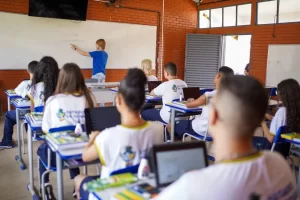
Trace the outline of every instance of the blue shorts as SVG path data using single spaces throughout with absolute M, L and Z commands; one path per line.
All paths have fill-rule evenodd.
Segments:
M 99 175 L 97 176 L 89 176 L 87 177 L 81 182 L 80 187 L 80 199 L 83 200 L 88 200 L 89 198 L 89 194 L 90 194 L 89 192 L 84 190 L 83 187 L 84 184 L 86 183 L 97 179 L 101 177 Z
M 165 124 L 166 122 L 161 118 L 160 113 L 160 109 L 149 109 L 142 111 L 141 115 L 144 120 L 149 121 L 157 121 L 161 122 Z
M 178 139 L 182 139 L 184 134 L 187 133 L 194 134 L 198 134 L 193 130 L 192 125 L 192 121 L 190 120 L 179 120 L 181 121 L 176 121 L 175 126 L 175 135 Z

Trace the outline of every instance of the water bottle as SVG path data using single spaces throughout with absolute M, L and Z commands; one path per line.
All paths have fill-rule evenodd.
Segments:
M 149 163 L 148 165 L 148 160 L 146 158 L 142 158 L 142 159 L 139 166 L 138 171 L 138 179 L 140 179 L 140 180 L 148 178 L 150 172 Z

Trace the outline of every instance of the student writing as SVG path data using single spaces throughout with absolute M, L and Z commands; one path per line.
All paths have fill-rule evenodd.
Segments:
M 95 160 L 99 157 L 102 164 L 101 178 L 107 178 L 111 172 L 120 169 L 138 164 L 143 157 L 154 144 L 163 143 L 163 125 L 159 123 L 143 121 L 140 116 L 140 112 L 145 100 L 145 90 L 144 86 L 147 81 L 147 79 L 143 71 L 139 69 L 129 69 L 128 73 L 124 79 L 120 82 L 120 86 L 116 98 L 116 106 L 121 115 L 121 125 L 106 129 L 100 133 L 98 132 L 94 132 L 90 135 L 90 139 L 88 144 L 85 148 L 82 155 L 82 159 L 87 162 Z M 89 193 L 83 190 L 82 186 L 85 183 L 99 177 L 88 177 L 81 175 L 75 178 L 75 186 L 77 193 L 77 199 L 88 199 Z
M 164 76 L 168 81 L 165 82 L 160 85 L 152 91 L 151 90 L 151 95 L 153 95 L 162 96 L 163 106 L 161 110 L 160 111 L 156 109 L 148 109 L 143 111 L 142 114 L 142 118 L 149 121 L 159 121 L 163 123 L 168 123 L 170 118 L 170 108 L 165 105 L 166 103 L 170 103 L 174 100 L 179 99 L 180 95 L 182 95 L 182 88 L 187 87 L 187 84 L 183 81 L 177 78 L 177 67 L 175 63 L 170 62 L 165 65 L 164 70 Z
M 268 97 L 262 85 L 256 80 L 250 77 L 242 76 L 228 76 L 223 79 L 217 93 L 213 98 L 210 104 L 209 117 L 209 130 L 213 137 L 216 148 L 216 159 L 217 163 L 206 168 L 186 173 L 176 182 L 164 190 L 156 199 L 161 200 L 169 199 L 176 200 L 196 200 L 200 199 L 219 200 L 230 200 L 234 199 L 247 200 L 254 194 L 258 195 L 262 199 L 297 199 L 297 192 L 295 179 L 287 162 L 278 153 L 268 152 L 259 152 L 252 147 L 252 138 L 255 130 L 264 118 L 268 105 Z
M 106 42 L 104 39 L 100 39 L 96 41 L 96 51 L 86 52 L 80 49 L 76 46 L 75 45 L 71 45 L 72 49 L 76 51 L 78 53 L 84 56 L 92 57 L 93 59 L 93 63 L 92 78 L 97 79 L 101 82 L 105 82 L 106 68 L 107 61 L 108 59 L 108 55 L 105 50 L 106 46 Z
M 4 125 L 4 132 L 2 140 L 0 144 L 0 148 L 12 148 L 13 146 L 13 142 L 12 138 L 13 134 L 13 128 L 16 123 L 16 112 L 15 110 L 11 110 L 6 113 Z M 29 90 L 31 86 L 31 81 L 36 67 L 38 62 L 37 61 L 33 61 L 28 64 L 28 68 L 27 71 L 30 77 L 30 80 L 25 80 L 20 83 L 15 90 L 16 94 L 24 98 L 26 97 Z

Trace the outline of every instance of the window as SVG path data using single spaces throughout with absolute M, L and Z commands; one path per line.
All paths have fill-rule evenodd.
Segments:
M 211 9 L 211 19 L 210 17 L 211 23 L 211 27 L 222 27 L 222 19 L 223 21 L 222 16 L 223 18 L 222 8 L 217 8 L 219 9 Z
M 202 10 L 204 11 L 200 11 L 199 14 L 199 24 L 200 26 L 198 27 L 203 28 L 209 28 L 210 26 L 210 14 L 209 10 Z
M 224 7 L 223 11 L 224 13 L 224 27 L 232 26 L 236 26 L 236 6 L 233 6 L 229 7 Z
M 277 0 L 271 0 L 273 1 L 260 2 L 258 3 L 257 12 L 257 24 L 271 24 L 276 23 L 277 4 Z
M 237 17 L 238 16 L 237 24 L 238 26 L 243 25 L 250 25 L 251 23 L 251 6 L 252 8 L 251 4 L 244 4 L 246 5 L 241 5 L 237 6 L 238 13 Z
M 295 22 L 299 22 L 300 20 L 300 0 L 280 0 L 279 5 L 279 23 Z

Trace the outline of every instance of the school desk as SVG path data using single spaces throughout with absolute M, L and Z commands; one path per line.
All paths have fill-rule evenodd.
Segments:
M 22 97 L 17 95 L 14 90 L 6 90 L 5 93 L 7 96 L 8 111 L 12 110 L 11 109 L 11 100 L 17 98 L 22 98 Z
M 14 99 L 10 102 L 12 102 L 12 104 L 16 109 L 16 119 L 17 131 L 18 149 L 18 155 L 15 156 L 16 162 L 17 160 L 19 164 L 21 169 L 22 170 L 26 169 L 26 166 L 24 162 L 22 157 L 21 133 L 20 129 L 21 123 L 21 118 L 24 113 L 30 112 L 30 105 L 29 100 L 27 105 L 24 104 L 20 105 L 19 102 L 20 99 Z
M 112 188 L 108 188 L 102 191 L 90 193 L 89 198 L 89 199 L 98 200 L 105 200 L 114 199 L 113 197 L 116 193 L 120 192 L 125 189 L 138 184 L 147 183 L 152 186 L 155 187 L 156 187 L 156 182 L 154 174 L 151 174 L 148 178 L 144 180 L 140 180 L 137 182 L 132 184 L 126 185 L 119 187 Z
M 87 87 L 90 88 L 97 102 L 97 103 L 104 104 L 102 103 L 113 102 L 114 104 L 115 100 L 115 96 L 116 94 L 109 89 L 112 87 L 118 87 L 120 83 L 118 82 L 114 82 L 96 83 L 90 83 L 86 82 Z
M 187 108 L 183 106 L 177 104 L 171 103 L 167 103 L 166 106 L 170 107 L 171 110 L 170 119 L 171 130 L 170 137 L 171 135 L 170 142 L 174 142 L 175 132 L 175 121 L 176 113 L 183 113 L 184 116 L 188 116 L 197 115 L 201 114 L 203 106 L 202 107 L 194 108 Z
M 36 193 L 36 188 L 34 185 L 34 176 L 33 157 L 33 144 L 32 146 L 33 139 L 34 139 L 38 136 L 36 135 L 32 135 L 33 132 L 42 132 L 42 122 L 40 121 L 34 121 L 34 119 L 30 116 L 33 114 L 29 113 L 25 115 L 25 121 L 28 125 L 27 136 L 28 150 L 28 154 L 29 172 L 29 183 L 27 186 L 27 188 L 31 194 L 33 199 L 38 199 L 38 195 Z

